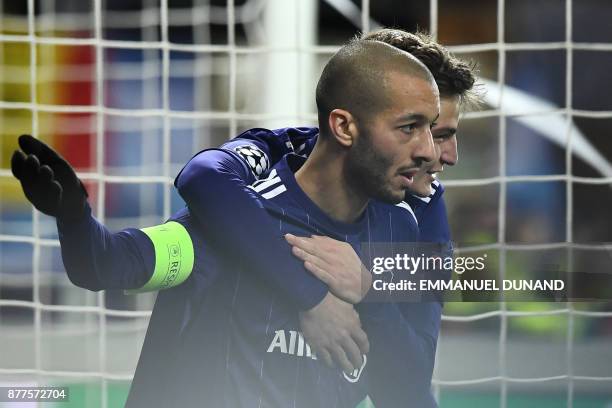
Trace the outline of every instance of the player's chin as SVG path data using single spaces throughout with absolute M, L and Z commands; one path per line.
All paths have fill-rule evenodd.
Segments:
M 409 192 L 415 195 L 423 197 L 428 197 L 431 193 L 431 184 L 434 179 L 429 173 L 423 173 L 419 172 L 419 174 L 415 175 L 414 179 L 409 188 Z
M 401 186 L 390 186 L 383 191 L 378 195 L 378 200 L 385 202 L 389 204 L 397 204 L 401 202 L 405 199 L 405 195 L 408 190 L 400 185 Z

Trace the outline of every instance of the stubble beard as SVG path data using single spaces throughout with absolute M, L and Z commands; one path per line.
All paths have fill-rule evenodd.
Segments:
M 393 190 L 390 185 L 391 180 L 389 180 L 388 175 L 389 170 L 392 166 L 392 161 L 376 149 L 371 142 L 371 137 L 370 132 L 366 129 L 360 129 L 360 136 L 355 143 L 347 161 L 347 178 L 352 184 L 353 189 L 362 193 L 365 197 L 391 204 L 396 204 L 400 202 L 404 199 L 405 192 L 399 193 Z

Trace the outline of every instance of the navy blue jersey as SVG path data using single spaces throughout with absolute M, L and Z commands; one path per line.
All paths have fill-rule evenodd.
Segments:
M 451 240 L 443 195 L 444 191 L 444 187 L 438 180 L 434 180 L 431 185 L 432 193 L 427 197 L 421 197 L 410 194 L 407 195 L 405 200 L 412 208 L 419 223 L 421 231 L 420 240 L 426 242 L 448 244 Z
M 444 187 L 437 179 L 431 183 L 432 193 L 426 197 L 420 197 L 407 192 L 405 201 L 413 211 L 419 226 L 419 241 L 438 245 L 439 253 L 428 255 L 452 256 L 452 244 L 444 197 Z M 433 361 L 440 328 L 443 303 L 440 298 L 438 301 L 416 302 L 404 302 L 399 304 L 402 313 L 411 327 L 418 333 L 423 342 L 430 345 L 427 352 L 431 354 Z M 318 128 L 285 128 L 274 131 L 283 139 L 289 139 L 295 152 L 306 157 L 313 151 L 318 135 Z M 437 279 L 450 279 L 450 271 L 438 271 Z M 433 372 L 433 363 L 427 368 L 430 378 Z M 429 251 L 434 251 L 434 245 L 428 247 Z
M 206 401 L 200 406 L 223 407 L 354 407 L 368 395 L 368 358 L 360 371 L 349 375 L 336 368 L 329 368 L 316 358 L 300 333 L 297 306 L 260 279 L 240 257 L 240 248 L 218 248 L 213 239 L 201 241 L 194 239 L 198 246 L 197 251 L 207 254 L 185 284 L 159 293 L 128 402 L 128 406 L 196 406 L 194 401 Z M 367 242 L 415 241 L 418 233 L 416 223 L 405 207 L 372 202 L 357 222 L 348 224 L 333 220 L 317 207 L 298 186 L 293 174 L 305 160 L 295 154 L 282 159 L 265 178 L 257 182 L 251 187 L 264 201 L 266 208 L 276 221 L 278 228 L 277 236 L 279 240 L 287 233 L 299 235 L 324 234 L 350 243 L 366 262 L 369 254 L 360 253 Z M 360 314 L 393 319 L 392 304 L 365 305 L 360 306 Z M 172 219 L 193 230 L 193 221 L 187 210 Z M 160 347 L 170 356 L 160 368 Z
M 421 335 L 418 322 L 407 321 L 394 304 L 359 306 L 359 312 L 373 348 L 359 381 L 347 386 L 345 375 L 335 370 L 319 372 L 319 365 L 300 336 L 295 318 L 297 312 L 316 305 L 327 291 L 326 286 L 304 270 L 301 262 L 292 256 L 282 236 L 286 231 L 298 235 L 319 233 L 350 242 L 368 265 L 368 254 L 360 253 L 360 242 L 414 241 L 416 237 L 414 218 L 407 206 L 399 207 L 373 203 L 358 224 L 349 226 L 333 222 L 296 189 L 292 173 L 277 167 L 277 175 L 283 173 L 282 183 L 271 190 L 261 182 L 248 189 L 243 180 L 255 181 L 283 152 L 295 150 L 307 154 L 314 142 L 317 131 L 311 127 L 272 131 L 261 129 L 246 132 L 220 149 L 209 150 L 195 156 L 180 175 L 192 180 L 182 185 L 178 177 L 176 185 L 190 207 L 172 218 L 188 230 L 196 250 L 194 271 L 184 284 L 159 293 L 128 401 L 129 407 L 184 406 L 251 406 L 252 399 L 267 398 L 270 407 L 301 401 L 303 389 L 310 406 L 348 406 L 370 391 L 378 407 L 402 405 L 424 407 L 435 406 L 428 390 L 436 343 Z M 90 216 L 77 225 L 58 225 L 64 262 L 70 279 L 77 285 L 93 290 L 141 287 L 149 279 L 155 262 L 152 243 L 141 230 L 129 229 L 113 235 Z M 286 317 L 272 313 L 274 324 L 263 326 L 259 317 L 251 319 L 233 312 L 240 309 L 260 312 L 268 304 L 256 303 L 233 309 L 226 292 L 245 280 L 253 285 L 239 299 L 274 299 L 274 307 L 281 305 Z M 294 356 L 281 365 L 274 357 L 258 355 L 263 346 L 273 354 Z M 218 167 L 200 166 L 202 156 L 211 157 Z M 314 374 L 303 367 L 317 369 L 317 389 L 308 384 Z M 279 378 L 263 377 L 263 367 L 280 367 L 269 372 Z M 218 216 L 196 218 L 216 208 Z M 376 374 L 364 391 L 364 383 L 370 373 Z M 288 396 L 287 389 L 294 389 L 293 397 Z M 404 391 L 394 395 L 386 390 Z M 276 236 L 277 240 L 257 238 Z
M 371 380 L 370 393 L 377 407 L 396 407 L 400 401 L 412 401 L 408 406 L 429 407 L 437 406 L 429 390 L 434 365 L 437 340 L 440 329 L 442 309 L 442 299 L 433 300 L 418 302 L 398 302 L 397 306 L 403 319 L 395 315 L 395 310 L 386 310 L 386 315 L 382 314 L 376 317 L 366 315 L 362 312 L 362 321 L 370 338 L 373 354 L 379 354 L 370 359 L 377 373 Z M 432 184 L 432 194 L 427 197 L 419 197 L 407 192 L 405 200 L 411 213 L 404 213 L 405 218 L 412 216 L 417 219 L 420 232 L 419 241 L 439 244 L 439 256 L 452 256 L 452 246 L 449 227 L 443 195 L 445 187 L 436 179 Z M 300 127 L 278 129 L 264 133 L 258 132 L 252 134 L 245 132 L 230 143 L 240 143 L 240 139 L 249 134 L 249 139 L 258 141 L 261 145 L 270 145 L 271 151 L 288 146 L 297 154 L 306 157 L 313 151 L 319 132 L 317 128 Z M 436 279 L 450 279 L 450 272 L 438 270 Z M 420 354 L 421 358 L 411 359 L 416 354 Z M 433 250 L 434 246 L 429 246 L 428 250 Z
M 371 393 L 376 395 L 375 402 L 380 407 L 395 407 L 399 401 L 413 400 L 414 406 L 427 407 L 436 405 L 429 390 L 441 315 L 441 302 L 402 303 L 397 306 L 402 316 L 397 316 L 396 309 L 374 317 L 360 313 L 368 334 L 373 349 L 383 354 L 370 358 L 372 365 L 379 373 L 370 389 Z M 186 187 L 213 180 L 222 172 L 207 171 L 219 167 L 216 155 L 222 154 L 208 150 L 196 155 L 177 179 L 176 184 L 181 194 L 192 210 L 201 216 L 203 230 L 213 226 L 210 221 L 214 214 L 220 214 L 228 206 L 241 206 L 239 212 L 243 219 L 253 220 L 253 228 L 262 231 L 262 236 L 266 236 L 266 222 L 252 211 L 243 198 L 243 192 L 223 189 L 224 200 L 218 195 L 210 195 L 207 191 L 215 191 L 213 186 L 198 188 L 188 192 Z M 260 174 L 261 166 L 255 166 L 260 162 L 252 157 L 250 150 L 258 151 L 257 157 L 263 155 L 267 164 L 274 163 L 281 154 L 292 151 L 305 157 L 309 155 L 316 143 L 319 129 L 303 127 L 271 130 L 263 129 L 253 129 L 245 132 L 221 147 L 225 154 L 241 158 L 250 171 L 235 169 L 236 173 L 246 174 L 246 180 L 255 180 Z M 442 195 L 443 189 L 439 188 L 435 199 L 410 203 L 418 208 L 417 217 L 427 241 L 440 242 L 446 241 L 449 235 Z M 286 293 L 299 304 L 305 304 L 300 298 L 314 298 L 308 293 L 321 293 L 310 289 L 317 286 L 303 283 L 308 274 L 296 272 L 302 267 L 298 265 L 283 285 L 276 287 L 282 292 Z M 245 258 L 249 254 L 247 236 L 237 235 L 226 228 L 217 233 L 233 239 L 245 248 Z M 280 254 L 277 260 L 288 266 L 287 254 L 282 251 L 287 248 L 284 242 L 276 244 L 276 252 Z M 270 275 L 274 274 L 288 278 L 290 274 L 280 273 L 274 268 L 269 268 Z M 403 217 L 414 217 L 408 205 Z M 269 280 L 271 276 L 263 272 L 259 278 Z M 261 260 L 254 260 L 252 264 L 262 264 Z M 407 194 L 407 200 L 417 199 Z M 309 304 L 316 303 L 310 299 Z M 399 223 L 395 229 L 401 228 Z
M 452 245 L 445 203 L 443 195 L 444 187 L 439 181 L 435 180 L 431 185 L 432 193 L 427 197 L 420 197 L 407 192 L 405 199 L 409 209 L 417 220 L 420 233 L 419 241 L 439 244 L 441 256 L 452 256 Z M 308 157 L 314 148 L 320 131 L 313 127 L 299 127 L 297 128 L 284 128 L 272 130 L 255 129 L 245 132 L 232 140 L 229 144 L 243 144 L 247 141 L 256 143 L 264 152 L 268 152 L 272 160 L 279 155 L 279 150 L 293 151 L 304 157 Z M 442 305 L 441 301 L 419 303 L 407 302 L 400 304 L 400 308 L 413 328 L 419 332 L 427 342 L 433 344 L 432 348 L 435 355 L 435 347 L 440 329 Z M 449 271 L 442 271 L 439 278 L 450 279 Z M 432 364 L 430 370 L 434 370 Z
M 233 245 L 242 248 L 245 260 L 258 267 L 256 273 L 263 280 L 290 299 L 303 310 L 310 309 L 319 303 L 327 293 L 327 286 L 317 279 L 304 268 L 302 261 L 292 255 L 290 247 L 283 239 L 282 244 L 270 239 L 257 239 L 257 237 L 272 237 L 277 231 L 277 225 L 267 214 L 257 194 L 247 186 L 257 180 L 262 173 L 269 170 L 270 164 L 278 162 L 283 155 L 293 150 L 286 132 L 276 132 L 264 129 L 251 129 L 217 149 L 208 149 L 197 154 L 190 160 L 177 177 L 175 183 L 179 193 L 189 208 L 192 216 L 196 218 L 204 232 L 212 231 L 215 239 L 225 246 Z M 276 253 L 275 257 L 268 257 L 268 253 Z M 230 220 L 227 214 L 233 214 Z

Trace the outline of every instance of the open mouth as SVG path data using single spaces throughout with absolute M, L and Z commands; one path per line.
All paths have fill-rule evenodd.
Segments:
M 427 171 L 427 172 L 431 177 L 435 179 L 439 173 L 443 171 L 443 168 L 433 168 Z
M 417 170 L 410 170 L 408 171 L 404 171 L 399 173 L 405 183 L 406 184 L 410 184 L 413 182 L 414 178 L 414 177 L 417 173 Z

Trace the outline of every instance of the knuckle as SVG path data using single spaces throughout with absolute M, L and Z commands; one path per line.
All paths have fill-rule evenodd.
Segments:
M 341 339 L 346 340 L 350 339 L 351 335 L 351 333 L 348 329 L 344 329 L 344 328 L 340 330 L 340 335 Z
M 318 347 L 322 348 L 320 349 L 329 350 L 332 346 L 333 342 L 333 338 L 329 338 L 325 337 L 327 338 L 322 338 L 319 342 Z

